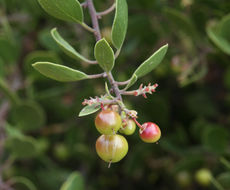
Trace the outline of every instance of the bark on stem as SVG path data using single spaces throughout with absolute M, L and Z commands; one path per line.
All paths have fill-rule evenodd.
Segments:
M 108 74 L 107 72 L 107 77 L 111 85 L 113 90 L 114 90 L 114 92 L 116 95 L 118 99 L 118 100 L 122 101 L 122 97 L 120 93 L 120 91 L 117 84 L 116 83 L 111 72 L 109 72 Z
M 97 16 L 100 17 L 106 15 L 110 13 L 115 9 L 116 5 L 115 2 L 111 7 L 104 11 L 100 12 L 97 13 Z
M 101 35 L 99 26 L 98 22 L 97 13 L 96 11 L 92 0 L 87 0 L 87 2 L 86 0 L 87 4 L 91 18 L 93 27 L 95 31 L 94 32 L 94 33 L 96 40 L 97 41 L 101 39 Z
M 87 4 L 87 5 L 91 19 L 93 27 L 95 31 L 94 33 L 96 40 L 97 41 L 101 39 L 101 35 L 99 26 L 97 13 L 94 6 L 93 1 L 94 0 L 86 0 Z M 120 93 L 120 91 L 117 84 L 116 83 L 111 72 L 108 72 L 107 75 L 107 77 L 112 88 L 115 94 L 118 99 L 118 100 L 122 101 L 122 97 Z
M 126 85 L 130 82 L 130 78 L 129 80 L 120 82 L 116 81 L 115 83 L 118 85 L 122 86 Z
M 92 79 L 98 78 L 105 77 L 108 75 L 104 72 L 105 73 L 91 75 L 88 75 L 89 78 Z

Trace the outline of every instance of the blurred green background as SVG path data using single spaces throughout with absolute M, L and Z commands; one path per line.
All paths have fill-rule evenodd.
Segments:
M 115 78 L 120 81 L 129 79 L 136 67 L 149 57 L 152 53 L 164 44 L 169 43 L 169 49 L 163 61 L 155 71 L 138 81 L 131 89 L 136 89 L 142 83 L 146 84 L 150 82 L 159 84 L 157 91 L 146 99 L 142 97 L 125 97 L 124 100 L 128 108 L 138 111 L 140 124 L 150 120 L 156 123 L 161 127 L 162 137 L 158 144 L 146 144 L 141 141 L 136 130 L 135 135 L 126 137 L 129 143 L 129 151 L 126 157 L 118 163 L 114 164 L 108 169 L 107 164 L 98 157 L 95 150 L 95 142 L 99 135 L 95 128 L 94 123 L 95 114 L 80 118 L 78 117 L 84 98 L 104 94 L 104 83 L 103 79 L 81 81 L 76 83 L 60 83 L 44 77 L 32 68 L 31 64 L 37 61 L 49 61 L 67 65 L 81 70 L 87 73 L 101 72 L 101 68 L 80 63 L 66 56 L 57 46 L 51 37 L 50 32 L 52 28 L 57 27 L 64 37 L 80 52 L 87 57 L 93 57 L 94 37 L 79 25 L 60 21 L 48 15 L 41 9 L 36 0 L 0 0 L 0 115 L 3 107 L 8 107 L 7 114 L 0 118 L 0 139 L 2 143 L 0 147 L 0 167 L 8 164 L 5 170 L 1 171 L 1 176 L 4 181 L 11 182 L 16 190 L 32 189 L 36 187 L 39 190 L 58 190 L 71 173 L 75 171 L 76 184 L 73 189 L 79 190 L 148 189 L 160 189 L 164 190 L 173 189 L 230 189 L 230 52 L 230 0 L 127 0 L 129 7 L 129 22 L 126 40 L 113 72 Z M 100 20 L 100 25 L 103 35 L 108 39 L 113 19 L 112 13 Z M 113 1 L 107 0 L 94 0 L 97 10 L 101 11 L 109 7 Z M 85 10 L 86 22 L 90 24 L 89 13 Z M 17 101 L 23 101 L 21 105 L 17 107 Z

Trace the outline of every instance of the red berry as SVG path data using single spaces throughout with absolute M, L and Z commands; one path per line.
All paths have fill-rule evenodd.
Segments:
M 161 132 L 159 127 L 155 123 L 149 122 L 147 122 L 142 125 L 142 129 L 140 129 L 139 134 L 140 134 L 140 138 L 145 142 L 148 143 L 152 143 L 156 142 L 160 139 L 161 135 Z
M 102 134 L 107 134 L 107 135 L 116 133 L 119 129 L 122 123 L 120 115 L 116 112 L 111 110 L 102 110 L 97 116 L 95 120 L 95 124 L 98 131 Z
M 126 140 L 123 136 L 119 135 L 102 135 L 97 139 L 96 144 L 96 149 L 97 153 L 101 159 L 107 162 L 111 162 L 112 163 L 120 161 L 127 153 L 128 151 L 128 144 Z
M 121 133 L 127 135 L 131 135 L 135 132 L 136 126 L 135 122 L 131 119 L 127 119 L 129 120 L 125 120 L 123 124 L 122 125 L 122 126 L 119 131 Z

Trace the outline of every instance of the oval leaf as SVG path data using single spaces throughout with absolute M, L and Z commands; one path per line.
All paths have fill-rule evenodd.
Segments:
M 17 127 L 19 129 L 27 132 L 30 131 L 36 130 L 40 128 L 45 124 L 46 118 L 45 112 L 41 106 L 35 102 L 29 101 L 31 102 L 24 102 L 12 108 L 12 110 L 10 116 L 12 120 Z
M 183 12 L 179 11 L 176 9 L 171 8 L 167 7 L 168 8 L 164 8 L 163 10 L 165 13 L 167 17 L 171 22 L 172 25 L 176 27 L 173 28 L 180 28 L 179 32 L 182 32 L 188 35 L 193 37 L 194 38 L 198 38 L 198 32 L 194 24 L 190 18 L 185 14 Z
M 98 63 L 101 67 L 101 68 L 107 72 L 112 70 L 113 66 L 114 66 L 114 62 L 115 58 L 114 57 L 114 53 L 112 49 L 106 40 L 103 38 L 96 43 L 94 51 L 95 57 Z
M 32 181 L 31 181 L 27 178 L 20 176 L 14 176 L 16 177 L 12 177 L 11 180 L 15 183 L 13 184 L 18 184 L 18 183 L 22 185 L 24 185 L 22 186 L 27 188 L 25 189 L 33 190 L 37 190 L 36 186 L 34 185 Z
M 83 13 L 82 8 L 78 0 L 67 0 L 63 1 L 59 0 L 38 0 L 38 1 L 44 10 L 52 16 L 65 21 L 69 21 L 81 23 L 83 22 Z
M 62 186 L 60 190 L 83 190 L 85 189 L 84 184 L 84 180 L 82 176 L 79 172 L 73 172 L 68 178 L 64 184 Z
M 230 43 L 230 14 L 229 14 L 225 16 L 221 19 L 221 20 L 219 24 L 219 34 L 229 41 Z
M 13 44 L 6 38 L 4 37 L 0 37 L 0 58 L 1 58 L 3 62 L 8 63 L 14 63 L 18 58 L 19 52 L 19 48 L 17 47 Z
M 224 52 L 229 55 L 230 55 L 230 42 L 228 42 L 225 38 L 221 36 L 217 33 L 217 29 L 216 26 L 214 26 L 208 25 L 206 29 L 208 36 L 217 47 Z
M 51 30 L 51 34 L 53 38 L 55 41 L 64 52 L 69 56 L 77 60 L 80 60 L 85 62 L 89 62 L 90 63 L 94 61 L 89 60 L 77 52 L 68 42 L 64 40 L 58 32 L 56 28 L 55 28 Z
M 126 0 L 116 0 L 116 11 L 114 20 L 112 28 L 112 41 L 114 46 L 118 49 L 120 49 L 124 41 L 126 35 L 128 22 L 128 8 Z
M 100 104 L 95 104 L 91 105 L 88 105 L 83 108 L 79 114 L 79 118 L 80 117 L 92 114 L 99 110 L 100 108 Z
M 37 144 L 37 142 L 34 138 L 27 136 L 22 135 L 22 136 L 13 137 L 9 137 L 6 142 L 6 145 L 8 149 L 10 149 L 11 152 L 13 156 L 20 159 L 29 158 L 36 156 L 39 152 Z
M 84 79 L 88 79 L 88 75 L 82 72 L 65 66 L 52 63 L 48 62 L 36 62 L 36 63 L 32 65 L 32 66 L 42 74 L 49 78 L 62 82 L 70 82 L 82 80 Z
M 55 52 L 51 51 L 34 51 L 30 53 L 26 56 L 24 63 L 24 68 L 23 68 L 26 75 L 31 77 L 36 80 L 41 80 L 43 76 L 35 70 L 32 66 L 33 63 L 38 62 L 44 62 L 42 61 L 48 62 L 54 62 L 58 64 L 61 64 L 61 60 L 60 59 Z
M 166 44 L 157 51 L 149 58 L 137 68 L 137 69 L 134 73 L 138 78 L 143 76 L 147 74 L 157 67 L 160 64 L 164 57 L 166 53 L 168 48 L 168 44 Z

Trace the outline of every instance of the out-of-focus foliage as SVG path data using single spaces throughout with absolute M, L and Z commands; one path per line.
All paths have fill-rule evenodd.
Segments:
M 129 153 L 120 163 L 113 164 L 109 170 L 106 164 L 96 155 L 95 142 L 98 137 L 94 124 L 94 114 L 79 118 L 78 114 L 82 108 L 82 101 L 92 95 L 99 95 L 104 93 L 104 81 L 99 79 L 74 83 L 62 83 L 46 78 L 33 69 L 32 63 L 42 61 L 57 63 L 83 70 L 87 73 L 94 73 L 102 71 L 99 67 L 89 66 L 82 61 L 72 59 L 65 55 L 53 40 L 49 31 L 57 26 L 60 32 L 76 50 L 86 57 L 92 58 L 95 42 L 92 35 L 84 30 L 79 24 L 65 23 L 50 16 L 43 11 L 36 0 L 0 0 L 0 78 L 3 83 L 0 90 L 0 106 L 9 100 L 11 105 L 5 126 L 7 137 L 4 154 L 0 159 L 2 165 L 8 157 L 13 164 L 3 173 L 4 180 L 12 179 L 14 183 L 13 187 L 18 190 L 30 189 L 55 190 L 59 189 L 63 190 L 82 189 L 94 190 L 121 189 L 216 189 L 215 183 L 226 189 L 230 189 L 230 118 L 230 0 L 128 0 L 129 18 L 127 36 L 123 44 L 122 51 L 116 63 L 114 75 L 120 81 L 129 79 L 137 67 L 156 50 L 164 44 L 169 43 L 168 54 L 154 72 L 136 82 L 132 88 L 136 88 L 147 81 L 157 82 L 159 86 L 154 94 L 146 99 L 139 97 L 133 97 L 125 98 L 125 103 L 138 112 L 140 123 L 148 121 L 156 122 L 162 128 L 162 137 L 158 144 L 144 144 L 138 136 L 138 131 L 133 137 L 126 137 L 131 147 Z M 106 39 L 112 39 L 108 34 L 112 29 L 113 12 L 99 23 Z M 210 183 L 201 183 L 197 177 L 197 172 L 206 170 L 211 173 Z M 111 6 L 111 0 L 95 0 L 96 8 L 101 11 Z M 86 10 L 85 22 L 90 20 Z

